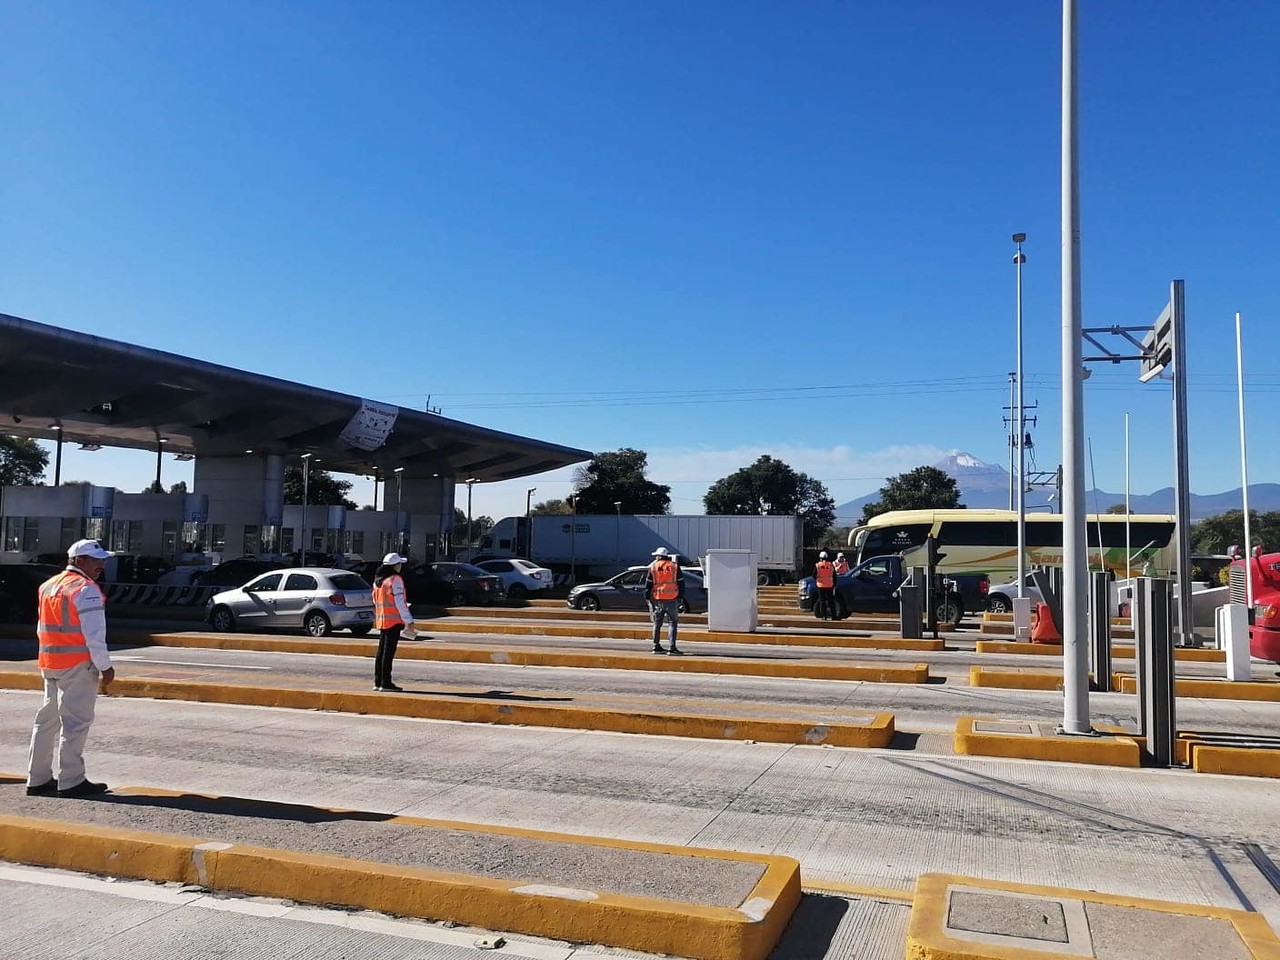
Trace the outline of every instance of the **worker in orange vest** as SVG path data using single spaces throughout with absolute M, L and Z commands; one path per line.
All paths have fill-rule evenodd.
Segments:
M 834 563 L 834 567 L 836 575 L 840 575 L 848 573 L 850 568 L 845 556 L 842 552 L 838 552 Z
M 414 621 L 407 602 L 404 582 L 401 572 L 407 558 L 393 552 L 385 555 L 374 577 L 373 590 L 375 626 L 380 635 L 378 650 L 375 659 L 375 690 L 385 692 L 403 692 L 392 680 L 392 671 L 395 654 L 402 631 L 411 636 L 414 629 Z
M 94 717 L 97 694 L 106 692 L 115 675 L 106 641 L 105 597 L 97 582 L 111 553 L 94 540 L 81 539 L 68 548 L 68 567 L 42 584 L 38 591 L 38 664 L 44 683 L 44 700 L 35 717 L 28 758 L 27 794 L 78 797 L 105 793 L 109 786 L 86 779 L 83 749 Z M 56 780 L 52 766 L 56 744 L 58 756 Z
M 835 565 L 828 560 L 828 555 L 826 551 L 821 551 L 819 556 L 814 575 L 817 589 L 817 598 L 814 605 L 815 614 L 822 620 L 835 620 L 837 614 L 835 599 L 835 578 L 836 574 Z
M 678 619 L 680 602 L 684 594 L 684 581 L 678 564 L 665 547 L 659 547 L 652 553 L 653 559 L 646 571 L 644 581 L 646 599 L 649 605 L 653 622 L 653 650 L 655 654 L 665 653 L 676 656 L 682 656 L 683 652 L 677 648 Z M 661 627 L 665 619 L 668 624 L 668 649 L 664 650 L 660 642 Z

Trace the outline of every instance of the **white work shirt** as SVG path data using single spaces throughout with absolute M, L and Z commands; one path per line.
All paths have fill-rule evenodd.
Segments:
M 412 624 L 414 621 L 407 602 L 403 578 L 399 573 L 391 577 L 391 591 L 394 604 L 403 624 Z
M 82 631 L 94 666 L 102 673 L 113 667 L 106 640 L 105 597 L 99 585 L 78 568 L 69 565 L 68 570 L 72 570 L 84 577 L 84 584 L 72 592 L 71 599 L 79 616 Z

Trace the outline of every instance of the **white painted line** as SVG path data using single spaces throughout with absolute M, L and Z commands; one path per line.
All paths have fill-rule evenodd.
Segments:
M 173 665 L 196 666 L 232 669 L 259 670 L 269 670 L 273 668 L 266 666 L 246 665 L 223 663 L 215 663 L 195 661 L 150 659 L 142 657 L 113 655 L 112 659 L 116 661 L 148 663 L 163 665 Z

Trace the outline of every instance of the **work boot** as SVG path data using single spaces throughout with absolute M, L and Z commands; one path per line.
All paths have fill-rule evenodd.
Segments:
M 667 651 L 669 655 L 676 656 L 683 656 L 685 652 L 673 646 Z
M 391 682 L 384 683 L 380 689 L 385 692 L 403 692 L 403 688 L 400 687 Z
M 31 796 L 49 796 L 54 795 L 57 791 L 57 784 L 55 779 L 52 778 L 41 784 L 33 785 L 27 785 L 26 790 L 26 795 Z
M 90 796 L 107 792 L 109 788 L 106 783 L 96 783 L 85 780 L 69 788 L 57 790 L 57 796 L 61 798 L 69 798 Z
M 655 654 L 662 654 L 666 652 L 662 646 L 655 644 L 652 652 Z

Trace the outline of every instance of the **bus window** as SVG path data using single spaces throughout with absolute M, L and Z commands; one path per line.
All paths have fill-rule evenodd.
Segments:
M 930 524 L 906 524 L 867 529 L 857 553 L 858 563 L 872 557 L 897 554 L 923 544 L 930 531 Z
M 1016 546 L 1016 525 L 1011 526 L 1015 541 L 1010 542 L 1011 523 L 996 520 L 986 521 L 953 521 L 949 520 L 942 523 L 939 533 L 939 538 L 943 544 L 962 544 L 974 546 L 988 546 L 999 547 Z

